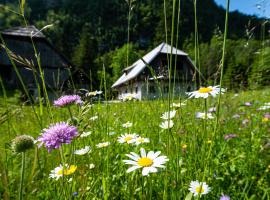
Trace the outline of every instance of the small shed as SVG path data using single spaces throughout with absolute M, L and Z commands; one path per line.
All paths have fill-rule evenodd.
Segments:
M 169 74 L 168 69 L 169 63 L 169 59 L 172 53 L 172 63 L 171 84 L 174 88 L 173 92 L 174 96 L 179 96 L 195 88 L 195 79 L 194 81 L 195 72 L 197 69 L 192 62 L 187 53 L 173 47 L 168 44 L 163 42 L 158 46 L 130 66 L 124 69 L 122 75 L 112 86 L 113 89 L 117 90 L 118 94 L 118 98 L 121 99 L 127 94 L 134 94 L 139 100 L 146 99 L 155 99 L 161 97 L 161 94 L 164 97 L 168 96 L 169 88 Z
M 46 38 L 44 34 L 39 31 L 35 26 L 29 26 L 25 27 L 16 27 L 1 31 L 0 32 L 1 35 L 7 48 L 15 55 L 32 62 L 35 69 L 37 73 L 37 81 L 41 84 L 41 80 L 37 63 L 34 50 L 33 42 L 37 52 L 40 56 L 40 62 L 44 76 L 46 86 L 50 89 L 56 90 L 62 87 L 64 82 L 69 78 L 69 69 L 71 66 L 71 64 L 65 56 L 58 51 Z M 20 88 L 21 84 L 17 75 L 12 65 L 5 48 L 0 48 L 0 74 L 6 87 L 11 88 Z M 22 63 L 17 61 L 18 60 L 14 59 L 16 65 L 24 83 L 27 87 L 32 89 L 37 87 L 37 85 L 34 76 L 34 70 L 30 69 Z M 0 44 L 2 43 L 0 39 Z

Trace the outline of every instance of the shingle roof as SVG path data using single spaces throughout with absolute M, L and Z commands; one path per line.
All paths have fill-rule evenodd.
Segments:
M 26 27 L 15 27 L 1 31 L 2 34 L 5 35 L 17 36 L 26 37 L 32 37 L 30 36 L 37 38 L 45 38 L 45 37 L 42 32 L 41 32 L 34 26 L 28 26 Z
M 154 49 L 148 53 L 141 59 L 140 59 L 124 70 L 126 73 L 123 74 L 112 86 L 112 88 L 116 87 L 128 81 L 133 79 L 139 75 L 142 71 L 154 58 L 161 53 L 179 55 L 183 56 L 187 56 L 188 54 L 174 47 L 172 47 L 168 44 L 163 42 L 164 43 L 162 43 Z

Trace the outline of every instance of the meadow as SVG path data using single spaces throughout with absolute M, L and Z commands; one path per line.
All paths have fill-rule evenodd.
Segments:
M 270 199 L 270 158 L 269 154 L 270 140 L 269 89 L 235 93 L 227 90 L 221 97 L 220 112 L 215 109 L 218 104 L 218 97 L 198 98 L 188 98 L 150 101 L 100 102 L 93 104 L 85 99 L 83 103 L 73 105 L 43 107 L 42 104 L 33 106 L 37 115 L 29 105 L 18 104 L 14 98 L 1 98 L 0 155 L 0 193 L 2 199 L 35 199 L 200 199 L 251 199 L 256 200 Z M 65 122 L 77 130 L 77 134 L 73 136 L 70 142 L 62 141 L 58 147 L 54 144 L 51 149 L 37 141 L 50 125 L 54 125 L 59 122 Z M 33 148 L 24 144 L 16 149 L 15 137 L 23 134 L 32 136 L 35 140 Z M 160 125 L 168 119 L 173 120 L 165 128 Z M 197 112 L 207 112 L 207 118 L 198 116 Z M 153 162 L 161 162 L 148 171 L 142 168 L 153 167 Z M 131 173 L 126 171 L 133 165 L 138 164 Z M 152 159 L 139 160 L 137 154 L 143 158 L 151 157 Z M 145 156 L 143 149 L 147 152 L 154 151 Z M 191 182 L 198 180 L 192 184 L 196 187 L 191 189 Z M 57 132 L 61 129 L 56 128 L 51 130 Z M 136 162 L 126 161 L 137 159 Z

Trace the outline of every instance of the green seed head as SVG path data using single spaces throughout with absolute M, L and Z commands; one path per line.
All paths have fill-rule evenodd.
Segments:
M 15 153 L 21 153 L 33 148 L 34 146 L 34 138 L 28 135 L 19 135 L 21 136 L 17 136 L 16 138 L 12 140 L 12 148 Z

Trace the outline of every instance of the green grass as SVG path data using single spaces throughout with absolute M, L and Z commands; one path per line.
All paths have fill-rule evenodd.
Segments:
M 83 115 L 79 114 L 82 108 L 72 105 L 72 114 L 81 121 L 77 124 L 80 134 L 84 131 L 92 131 L 92 135 L 86 138 L 77 138 L 69 145 L 63 145 L 63 149 L 66 163 L 77 165 L 77 170 L 73 175 L 57 181 L 49 178 L 50 171 L 61 164 L 59 149 L 54 150 L 50 153 L 43 147 L 28 151 L 26 155 L 26 162 L 24 199 L 161 199 L 183 199 L 187 196 L 189 184 L 193 180 L 205 181 L 212 189 L 210 193 L 202 197 L 202 199 L 218 199 L 222 193 L 230 195 L 232 199 L 270 199 L 270 173 L 268 167 L 270 160 L 268 147 L 270 138 L 269 130 L 270 122 L 262 122 L 263 115 L 267 111 L 257 111 L 258 107 L 269 101 L 270 90 L 257 91 L 241 92 L 237 98 L 233 94 L 227 93 L 222 96 L 220 121 L 216 135 L 214 133 L 215 120 L 208 120 L 206 125 L 202 119 L 195 119 L 195 113 L 199 111 L 204 112 L 204 99 L 187 100 L 187 105 L 178 110 L 174 122 L 174 126 L 170 131 L 160 129 L 159 125 L 162 121 L 161 114 L 168 110 L 168 103 L 160 101 L 126 102 L 115 104 L 95 104 Z M 42 117 L 42 128 L 38 123 L 29 105 L 17 105 L 10 102 L 6 108 L 1 98 L 1 114 L 8 108 L 13 111 L 17 109 L 16 113 L 12 115 L 0 126 L 1 141 L 0 148 L 1 161 L 0 166 L 1 173 L 0 192 L 2 198 L 16 199 L 18 197 L 20 176 L 20 156 L 13 153 L 10 147 L 10 142 L 16 135 L 27 134 L 37 138 L 43 128 L 60 121 L 68 121 L 70 116 L 67 108 L 53 108 L 53 120 L 50 120 L 45 108 Z M 123 160 L 128 159 L 125 154 L 132 152 L 138 153 L 142 146 L 148 151 L 161 151 L 161 155 L 167 155 L 169 160 L 166 164 L 166 169 L 151 174 L 147 177 L 143 177 L 140 169 L 130 173 L 125 173 L 129 166 L 124 164 Z M 150 139 L 150 143 L 137 146 L 129 144 L 120 144 L 117 140 L 118 136 L 127 132 L 136 133 Z M 73 150 L 82 148 L 86 145 L 91 146 L 92 150 L 90 154 L 79 156 L 72 154 Z M 235 133 L 240 137 L 224 141 L 224 134 Z M 95 145 L 107 141 L 112 142 L 107 148 L 97 149 Z M 217 98 L 210 97 L 208 101 L 208 108 L 217 104 Z M 134 125 L 129 129 L 122 128 L 122 124 L 131 121 Z M 96 121 L 90 121 L 89 118 L 96 115 L 99 117 Z M 233 114 L 240 114 L 240 119 L 232 119 Z M 94 169 L 90 169 L 88 165 L 92 163 L 96 165 Z M 246 125 L 241 124 L 244 119 L 250 120 Z M 244 106 L 244 102 L 251 102 L 252 106 Z M 184 144 L 188 145 L 186 149 L 181 148 Z M 78 192 L 78 196 L 74 197 L 73 192 Z M 70 177 L 74 179 L 70 182 L 66 182 Z M 114 135 L 108 134 L 115 131 Z

